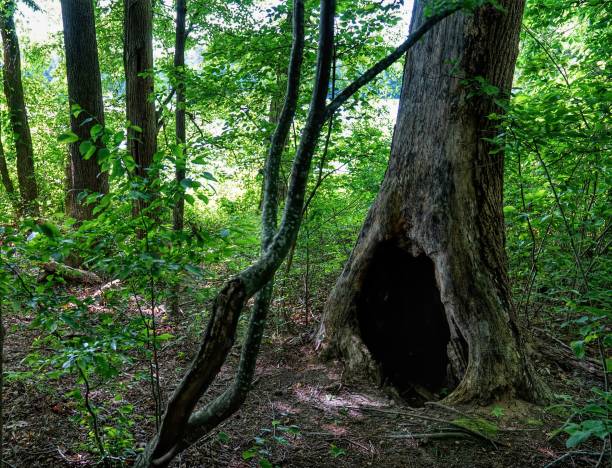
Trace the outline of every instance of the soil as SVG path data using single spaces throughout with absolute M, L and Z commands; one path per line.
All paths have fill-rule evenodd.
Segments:
M 301 312 L 295 312 L 291 333 L 278 331 L 278 326 L 271 326 L 259 360 L 254 386 L 244 406 L 239 412 L 176 459 L 172 467 L 231 467 L 236 468 L 261 466 L 300 467 L 491 467 L 596 466 L 601 450 L 601 441 L 595 441 L 568 455 L 564 435 L 550 437 L 567 417 L 565 413 L 516 401 L 499 402 L 487 407 L 470 406 L 450 408 L 435 404 L 413 409 L 398 399 L 397 392 L 379 386 L 365 377 L 343 375 L 341 362 L 320 362 L 310 341 L 313 324 L 300 323 Z M 4 459 L 8 467 L 61 467 L 94 466 L 99 463 L 92 437 L 68 393 L 78 387 L 74 378 L 57 379 L 8 379 L 4 394 Z M 129 429 L 135 440 L 130 445 L 142 447 L 155 430 L 154 405 L 148 382 L 139 377 L 149 364 L 141 357 L 134 356 L 135 361 L 126 367 L 112 385 L 92 383 L 91 401 L 101 409 L 98 416 L 101 427 L 119 424 L 117 408 L 129 402 L 134 406 Z M 533 353 L 536 366 L 557 395 L 570 395 L 576 402 L 588 398 L 591 387 L 603 385 L 593 363 L 574 361 L 561 344 L 546 338 L 539 331 Z M 164 330 L 178 337 L 165 343 L 159 354 L 161 386 L 164 400 L 176 384 L 197 348 L 197 337 L 193 330 L 193 316 L 189 315 L 178 322 L 162 321 Z M 29 369 L 24 361 L 40 331 L 29 326 L 32 317 L 11 316 L 3 318 L 8 332 L 5 347 L 5 373 Z M 231 380 L 239 353 L 236 348 L 209 394 L 219 393 Z M 481 421 L 477 427 L 484 436 L 471 436 L 450 422 L 466 425 L 464 421 Z M 130 466 L 130 457 L 111 461 L 114 466 Z M 599 466 L 609 466 L 610 460 L 603 457 Z M 45 353 L 45 347 L 39 344 L 38 352 Z

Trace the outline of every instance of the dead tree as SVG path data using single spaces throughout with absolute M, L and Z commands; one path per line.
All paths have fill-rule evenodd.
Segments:
M 403 87 L 389 165 L 381 189 L 369 212 L 352 253 L 327 302 L 318 342 L 328 356 L 340 356 L 350 369 L 365 371 L 393 385 L 407 396 L 421 400 L 443 396 L 443 390 L 453 390 L 447 401 L 477 400 L 487 402 L 500 397 L 520 397 L 530 401 L 541 401 L 548 395 L 529 362 L 513 314 L 508 279 L 502 199 L 504 158 L 491 142 L 499 130 L 488 115 L 503 112 L 497 103 L 509 96 L 518 48 L 519 33 L 524 4 L 522 0 L 500 0 L 501 9 L 487 4 L 471 14 L 457 13 L 438 25 L 406 55 Z M 411 28 L 415 31 L 422 22 L 424 2 L 416 0 Z

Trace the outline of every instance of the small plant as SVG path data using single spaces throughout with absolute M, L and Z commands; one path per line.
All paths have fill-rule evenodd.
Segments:
M 332 443 L 330 446 L 329 452 L 330 454 L 333 458 L 337 458 L 341 456 L 345 456 L 347 452 L 346 451 L 345 449 L 338 447 L 334 444 Z
M 612 394 L 608 391 L 604 391 L 597 388 L 591 388 L 594 396 L 586 405 L 581 407 L 571 404 L 569 407 L 571 414 L 562 426 L 551 434 L 551 438 L 563 432 L 569 436 L 566 442 L 566 448 L 574 448 L 594 437 L 604 441 L 609 437 L 612 432 L 612 425 L 609 416 L 612 411 Z
M 280 420 L 272 420 L 271 424 L 273 428 L 263 428 L 261 431 L 261 436 L 255 437 L 253 445 L 242 453 L 242 457 L 245 461 L 257 459 L 258 463 L 261 468 L 271 468 L 274 466 L 270 461 L 272 454 L 272 449 L 276 446 L 286 446 L 290 445 L 290 439 L 295 438 L 300 435 L 299 427 L 295 425 L 282 425 Z
M 491 415 L 498 419 L 502 418 L 504 414 L 504 410 L 503 408 L 499 406 L 495 406 L 491 411 Z

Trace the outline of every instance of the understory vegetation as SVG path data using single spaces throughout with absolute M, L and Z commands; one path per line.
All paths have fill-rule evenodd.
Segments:
M 156 148 L 145 170 L 134 148 L 149 137 L 141 124 L 126 119 L 124 1 L 93 1 L 104 118 L 69 97 L 64 39 L 59 2 L 0 0 L 5 51 L 2 73 L 7 88 L 7 18 L 15 19 L 32 153 L 36 198 L 26 199 L 18 152 L 24 137 L 14 123 L 10 93 L 0 93 L 0 170 L 4 164 L 0 194 L 0 317 L 2 324 L 2 466 L 131 466 L 155 446 L 154 435 L 163 433 L 168 402 L 199 350 L 222 300 L 230 295 L 226 281 L 248 270 L 271 244 L 276 227 L 261 224 L 270 195 L 265 188 L 271 141 L 283 114 L 295 41 L 296 3 L 304 9 L 303 61 L 294 114 L 282 143 L 275 195 L 280 213 L 291 203 L 293 160 L 304 144 L 303 129 L 309 128 L 321 55 L 318 1 L 188 0 L 182 65 L 176 63 L 178 1 L 152 1 L 152 67 L 136 76 L 151 79 Z M 499 124 L 497 134 L 483 136 L 505 155 L 503 205 L 512 307 L 536 371 L 551 390 L 551 399 L 542 406 L 512 406 L 503 400 L 454 408 L 443 402 L 452 389 L 443 389 L 420 408 L 403 408 L 392 388 L 363 376 L 344 376 L 341 363 L 319 361 L 314 342 L 327 298 L 347 260 L 387 169 L 402 82 L 402 60 L 394 63 L 362 86 L 322 123 L 299 213 L 301 224 L 281 264 L 261 285 L 274 284 L 258 363 L 243 410 L 170 454 L 176 466 L 409 466 L 410 450 L 427 452 L 421 466 L 507 466 L 519 451 L 522 466 L 608 466 L 612 462 L 611 423 L 611 223 L 612 3 L 604 0 L 528 0 L 522 22 L 519 53 L 510 101 L 482 77 L 456 77 L 475 94 L 495 98 L 500 110 L 488 117 Z M 333 26 L 335 34 L 325 106 L 407 38 L 411 1 L 337 1 Z M 236 337 L 215 385 L 205 386 L 207 400 L 222 395 L 243 363 L 239 348 L 251 340 L 250 310 L 257 308 L 260 292 L 237 318 Z M 109 183 L 104 193 L 69 185 L 71 144 L 84 161 L 96 161 Z M 431 6 L 432 17 L 445 8 L 473 9 L 494 2 L 440 1 Z M 503 451 L 499 465 L 472 465 L 471 454 L 480 451 Z M 316 426 L 309 409 L 295 410 L 315 403 L 335 415 Z M 373 445 L 366 426 L 375 424 L 391 435 Z M 391 409 L 365 401 L 368 387 L 381 401 L 396 400 Z M 91 214 L 77 220 L 71 206 L 88 205 Z M 177 230 L 177 207 L 182 199 L 185 207 Z M 184 136 L 177 132 L 178 114 L 183 116 Z M 406 429 L 414 420 L 427 422 L 425 427 Z M 357 413 L 362 420 L 358 429 L 349 424 Z M 74 130 L 87 126 L 87 138 Z

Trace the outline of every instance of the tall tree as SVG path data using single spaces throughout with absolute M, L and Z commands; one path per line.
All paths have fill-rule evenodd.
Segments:
M 4 91 L 10 116 L 10 121 L 15 141 L 18 183 L 21 199 L 21 208 L 25 214 L 37 215 L 39 211 L 38 202 L 38 189 L 35 176 L 33 150 L 32 141 L 25 103 L 21 72 L 21 61 L 19 44 L 14 21 L 14 13 L 17 5 L 14 0 L 6 0 L 2 5 L 0 13 L 0 28 L 3 44 L 3 54 L 4 58 L 3 77 Z
M 389 165 L 377 199 L 370 210 L 353 251 L 326 305 L 319 340 L 328 354 L 341 355 L 350 368 L 366 370 L 386 379 L 402 390 L 427 398 L 444 388 L 454 388 L 449 401 L 490 400 L 504 396 L 524 398 L 533 402 L 546 398 L 547 392 L 536 376 L 525 353 L 513 313 L 507 274 L 502 203 L 504 154 L 490 142 L 500 131 L 488 115 L 503 112 L 498 103 L 509 96 L 518 48 L 519 33 L 524 5 L 524 0 L 495 1 L 501 8 L 486 5 L 469 14 L 459 13 L 444 20 L 409 52 L 405 64 L 404 81 Z M 411 28 L 416 29 L 422 20 L 426 1 L 416 0 Z
M 152 23 L 153 19 L 152 0 L 124 0 L 124 63 L 126 82 L 126 112 L 130 127 L 128 131 L 128 139 L 129 151 L 136 164 L 136 174 L 150 183 L 152 178 L 147 178 L 157 147 L 156 137 L 157 133 L 155 104 L 153 98 L 154 85 L 153 66 Z M 137 211 L 145 205 L 140 203 L 134 207 Z
M 181 146 L 181 150 L 176 153 L 182 156 L 177 158 L 176 163 L 175 175 L 177 184 L 180 190 L 182 181 L 186 176 L 186 123 L 185 94 L 185 59 L 186 27 L 187 0 L 176 0 L 176 28 L 175 37 L 174 68 L 176 83 L 175 87 L 176 93 L 175 126 L 176 144 Z M 176 231 L 182 230 L 184 223 L 184 209 L 185 201 L 183 196 L 178 197 L 173 213 L 173 226 Z
M 104 115 L 101 80 L 97 46 L 93 0 L 61 0 L 69 100 L 71 107 L 77 105 L 79 109 L 71 112 L 71 130 L 79 137 L 79 141 L 70 144 L 69 153 L 69 162 L 67 172 L 68 179 L 66 212 L 79 221 L 92 218 L 93 205 L 82 203 L 79 196 L 83 191 L 102 193 L 108 193 L 108 175 L 100 170 L 95 154 L 89 154 L 87 149 L 103 148 L 102 137 L 104 122 Z M 79 147 L 86 141 L 90 141 L 93 146 L 86 144 L 82 155 Z

